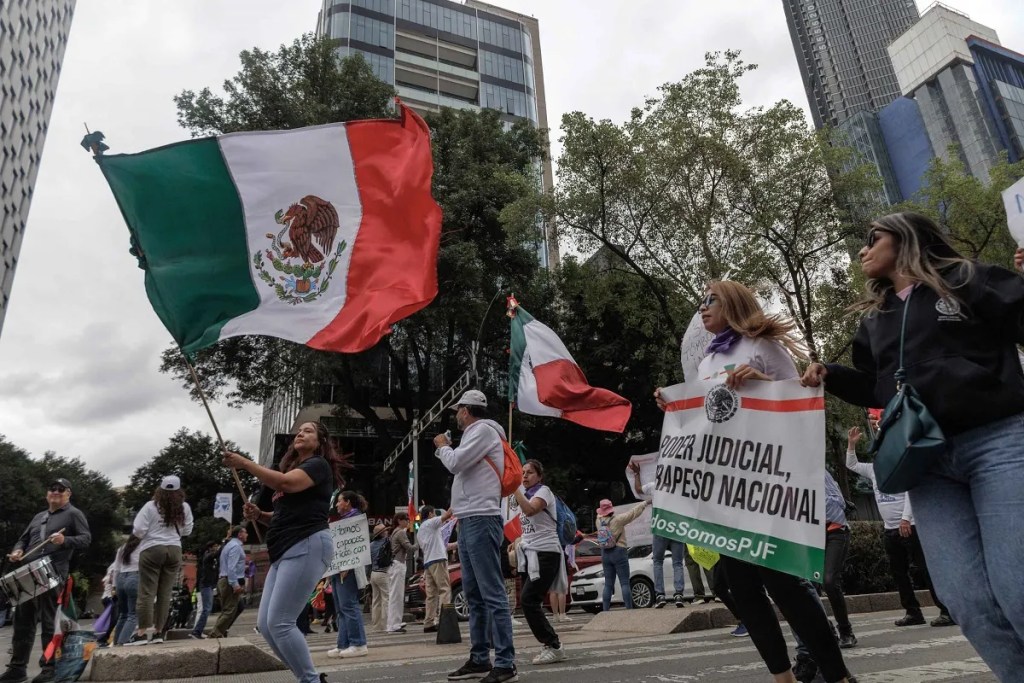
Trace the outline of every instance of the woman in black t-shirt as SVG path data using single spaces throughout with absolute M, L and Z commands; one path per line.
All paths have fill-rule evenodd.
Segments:
M 237 453 L 225 452 L 222 462 L 225 466 L 247 470 L 273 491 L 273 512 L 265 512 L 252 503 L 244 503 L 244 517 L 252 522 L 269 523 L 266 541 L 271 565 L 265 583 L 258 616 L 259 631 L 282 662 L 286 664 L 300 683 L 315 683 L 326 680 L 326 676 L 317 672 L 304 637 L 296 625 L 296 618 L 333 558 L 333 545 L 328 528 L 328 508 L 333 488 L 345 484 L 340 471 L 349 465 L 335 453 L 325 427 L 318 423 L 309 422 L 301 425 L 292 444 L 280 463 L 280 471 L 266 468 Z

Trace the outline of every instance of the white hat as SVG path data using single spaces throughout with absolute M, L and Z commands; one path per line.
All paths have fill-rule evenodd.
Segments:
M 484 393 L 478 390 L 472 389 L 465 392 L 452 409 L 456 409 L 460 406 L 476 406 L 487 407 L 487 399 Z
M 181 485 L 179 477 L 175 475 L 169 475 L 162 478 L 160 485 L 160 489 L 171 490 L 180 490 Z

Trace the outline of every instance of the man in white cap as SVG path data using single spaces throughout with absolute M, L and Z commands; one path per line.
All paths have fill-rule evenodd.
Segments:
M 447 435 L 441 434 L 435 437 L 436 456 L 453 475 L 451 511 L 458 519 L 458 545 L 463 588 L 468 604 L 471 646 L 470 658 L 462 667 L 448 674 L 448 680 L 463 680 L 483 678 L 483 683 L 509 683 L 518 680 L 513 642 L 511 614 L 505 589 L 500 557 L 503 528 L 501 513 L 501 478 L 504 468 L 503 441 L 506 435 L 500 425 L 486 417 L 487 398 L 480 390 L 467 390 L 454 407 L 457 425 L 463 434 L 459 448 L 453 449 Z M 495 652 L 493 667 L 489 658 L 492 645 Z

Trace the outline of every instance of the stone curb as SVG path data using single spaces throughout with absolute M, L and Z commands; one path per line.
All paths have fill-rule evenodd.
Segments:
M 279 660 L 243 638 L 232 638 L 197 640 L 173 640 L 162 644 L 128 647 L 106 648 L 94 651 L 87 677 L 90 681 L 143 681 L 219 675 L 259 673 L 286 669 Z

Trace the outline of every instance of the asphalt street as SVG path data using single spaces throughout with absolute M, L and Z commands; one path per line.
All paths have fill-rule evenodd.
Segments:
M 591 617 L 574 612 L 572 623 L 559 625 L 568 657 L 563 663 L 536 667 L 529 662 L 540 650 L 525 624 L 514 628 L 520 680 L 542 683 L 584 681 L 588 683 L 724 681 L 735 683 L 762 683 L 770 679 L 749 639 L 731 637 L 728 629 L 662 636 L 633 636 L 585 631 L 580 629 Z M 960 681 L 970 683 L 995 683 L 995 679 L 956 627 L 932 628 L 928 626 L 896 628 L 893 623 L 899 611 L 851 615 L 860 645 L 844 652 L 849 669 L 864 683 L 922 683 L 928 681 Z M 404 635 L 369 634 L 369 657 L 344 663 L 323 656 L 334 644 L 335 635 L 319 632 L 307 638 L 315 658 L 331 681 L 432 683 L 444 681 L 447 673 L 461 665 L 468 654 L 468 632 L 463 623 L 463 644 L 435 646 L 433 634 L 423 634 L 421 627 L 411 623 Z M 208 677 L 209 683 L 285 683 L 294 680 L 287 671 L 268 674 Z M 246 613 L 236 623 L 232 635 L 244 636 L 265 649 L 266 643 L 251 629 L 255 614 Z M 0 652 L 6 652 L 10 642 L 11 628 L 0 629 Z M 783 625 L 791 644 L 793 634 Z

